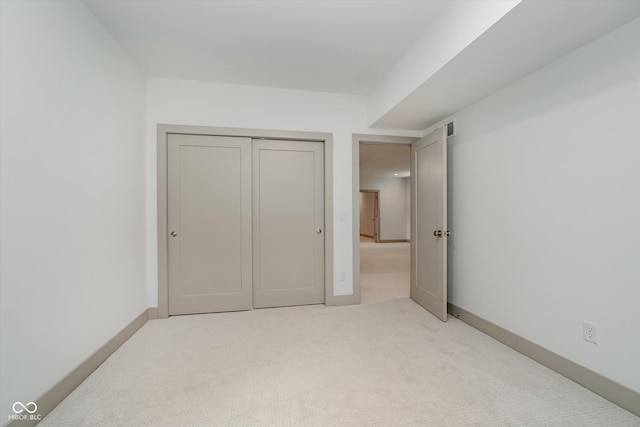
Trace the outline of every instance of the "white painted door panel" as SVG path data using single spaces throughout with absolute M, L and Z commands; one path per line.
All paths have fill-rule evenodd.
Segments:
M 323 144 L 314 142 L 253 140 L 253 276 L 254 308 L 324 303 L 324 177 Z
M 169 315 L 252 309 L 252 275 L 251 184 L 251 139 L 247 138 L 175 134 L 168 137 L 168 209 L 169 241 Z
M 412 201 L 411 226 L 412 230 L 411 291 L 411 298 L 441 320 L 447 321 L 447 202 L 446 133 L 445 128 L 440 128 L 411 145 L 412 161 L 411 181 Z

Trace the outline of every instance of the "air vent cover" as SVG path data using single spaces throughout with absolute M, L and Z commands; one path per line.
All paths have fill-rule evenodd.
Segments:
M 447 138 L 448 138 L 452 137 L 456 135 L 455 130 L 455 120 L 452 121 L 447 123 L 446 126 L 447 134 L 446 132 Z

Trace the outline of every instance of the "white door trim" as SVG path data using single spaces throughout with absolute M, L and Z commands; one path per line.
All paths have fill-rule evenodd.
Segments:
M 269 139 L 323 142 L 324 147 L 325 229 L 325 305 L 332 305 L 344 304 L 343 297 L 334 297 L 333 292 L 333 279 L 334 275 L 333 258 L 333 135 L 329 133 L 287 131 L 199 126 L 157 124 L 157 208 L 158 276 L 158 318 L 168 318 L 168 234 L 167 230 L 168 210 L 167 177 L 168 179 L 167 139 L 169 134 L 183 134 L 248 137 L 255 139 Z

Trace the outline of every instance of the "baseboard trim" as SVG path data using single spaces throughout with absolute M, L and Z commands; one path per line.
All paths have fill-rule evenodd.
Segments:
M 352 305 L 356 305 L 360 304 L 360 296 L 357 294 L 353 294 L 351 295 L 347 295 L 333 296 L 331 303 L 326 305 L 333 306 Z
M 408 239 L 393 239 L 389 240 L 380 240 L 375 243 L 393 243 L 406 242 L 410 242 L 410 240 Z M 362 233 L 360 233 L 360 236 L 371 238 L 374 238 L 374 236 Z
M 43 419 L 72 392 L 112 354 L 151 318 L 152 308 L 144 311 L 99 349 L 76 368 L 36 400 L 37 408 L 37 413 Z M 39 420 L 15 420 L 7 423 L 5 427 L 15 427 L 34 426 L 38 424 Z
M 448 313 L 493 338 L 541 364 L 590 390 L 615 404 L 640 417 L 640 393 L 628 388 L 555 353 L 486 320 L 453 304 L 448 303 Z
M 148 310 L 148 319 L 150 320 L 159 319 L 159 312 L 158 307 L 150 307 Z

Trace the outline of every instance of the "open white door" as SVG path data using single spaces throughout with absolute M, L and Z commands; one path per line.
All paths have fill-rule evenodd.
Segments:
M 411 145 L 411 246 L 411 281 L 410 294 L 412 299 L 443 321 L 447 321 L 447 234 L 447 170 L 446 129 L 442 127 Z

